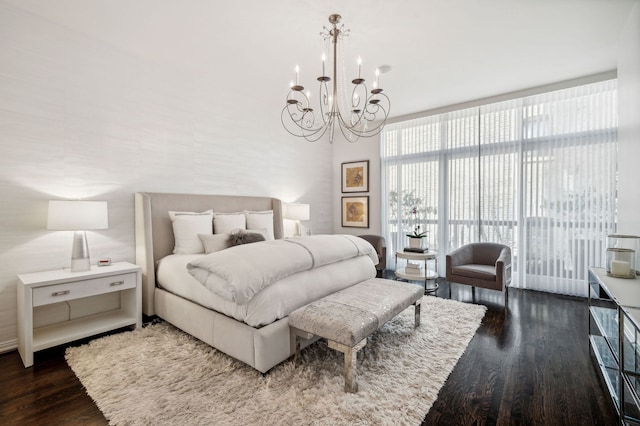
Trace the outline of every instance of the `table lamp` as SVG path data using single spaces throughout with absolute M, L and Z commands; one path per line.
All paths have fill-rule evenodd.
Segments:
M 73 201 L 51 200 L 49 203 L 47 225 L 47 230 L 56 230 L 75 231 L 74 235 L 71 260 L 71 272 L 80 272 L 90 270 L 90 258 L 88 244 L 85 231 L 89 230 L 108 229 L 108 209 L 106 201 Z
M 297 222 L 296 227 L 296 232 L 294 236 L 301 236 L 301 231 L 300 220 L 310 220 L 310 208 L 309 204 L 287 204 L 284 219 L 294 220 Z

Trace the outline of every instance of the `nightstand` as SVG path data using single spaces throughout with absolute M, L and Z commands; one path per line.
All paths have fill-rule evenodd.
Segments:
M 48 348 L 126 326 L 141 327 L 141 270 L 139 266 L 125 262 L 119 262 L 105 267 L 92 266 L 90 271 L 73 273 L 66 269 L 18 275 L 17 296 L 18 349 L 25 367 L 33 366 L 33 353 Z

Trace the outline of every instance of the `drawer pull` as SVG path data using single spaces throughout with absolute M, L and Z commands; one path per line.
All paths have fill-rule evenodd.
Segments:
M 70 292 L 70 290 L 66 290 L 62 291 L 57 291 L 52 293 L 51 295 L 55 297 L 55 296 L 59 296 L 69 294 Z
M 118 281 L 110 283 L 110 286 L 115 286 L 122 285 L 124 284 L 124 280 L 122 281 Z

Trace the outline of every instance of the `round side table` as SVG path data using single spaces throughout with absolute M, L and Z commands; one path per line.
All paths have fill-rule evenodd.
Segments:
M 425 294 L 434 294 L 439 287 L 437 280 L 438 276 L 437 272 L 437 252 L 429 250 L 429 251 L 423 253 L 409 252 L 399 250 L 395 252 L 396 260 L 396 269 L 395 274 L 397 278 L 414 281 L 424 281 Z M 417 271 L 407 271 L 406 267 L 398 267 L 398 259 L 403 259 L 407 261 L 415 261 L 424 262 L 424 267 Z M 434 261 L 435 265 L 435 271 L 428 269 L 428 261 Z M 433 280 L 433 285 L 428 284 L 430 280 Z

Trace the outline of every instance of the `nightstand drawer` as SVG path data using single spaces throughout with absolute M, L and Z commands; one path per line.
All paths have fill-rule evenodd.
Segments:
M 95 295 L 132 288 L 136 287 L 137 273 L 124 274 L 60 284 L 48 286 L 33 288 L 33 306 L 40 306 Z

